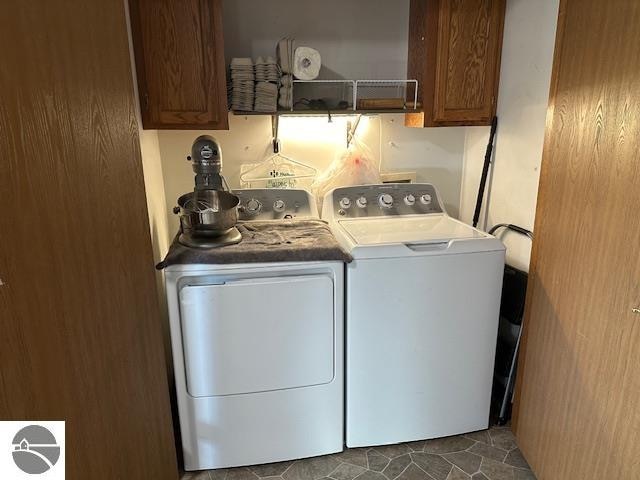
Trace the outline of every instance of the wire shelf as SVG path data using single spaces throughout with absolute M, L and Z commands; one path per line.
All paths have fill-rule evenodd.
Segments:
M 418 110 L 418 81 L 413 79 L 372 80 L 368 79 L 361 80 L 293 80 L 293 89 L 294 101 L 290 111 L 300 111 L 299 106 L 302 98 L 307 99 L 311 98 L 321 99 L 326 103 L 325 108 L 332 111 L 339 110 L 365 111 L 406 110 Z M 336 108 L 341 103 L 342 108 Z
M 418 80 L 401 80 L 393 79 L 391 80 L 355 80 L 355 100 L 356 110 L 385 109 L 417 109 L 418 93 Z
M 332 111 L 341 110 L 354 110 L 356 97 L 356 81 L 352 80 L 293 80 L 293 104 L 290 111 L 309 110 L 328 110 Z M 304 104 L 305 101 L 316 100 L 315 108 Z M 301 104 L 309 108 L 300 108 Z M 322 99 L 323 104 L 316 101 Z
M 271 113 L 265 112 L 245 112 L 241 111 L 233 112 L 239 115 L 263 114 L 280 115 L 289 113 L 302 115 L 309 114 L 338 114 L 379 113 L 404 113 L 412 111 L 419 111 L 418 98 L 419 81 L 412 79 L 401 79 L 379 80 L 370 79 L 350 80 L 300 80 L 294 79 L 291 83 L 291 102 L 289 106 Z

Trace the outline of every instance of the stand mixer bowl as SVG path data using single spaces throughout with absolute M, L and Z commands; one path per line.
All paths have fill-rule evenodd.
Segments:
M 174 208 L 174 213 L 179 213 L 182 233 L 197 237 L 201 236 L 211 237 L 223 235 L 236 225 L 238 218 L 237 207 L 239 203 L 239 198 L 231 193 L 220 190 L 199 190 L 182 195 L 178 200 L 178 207 Z

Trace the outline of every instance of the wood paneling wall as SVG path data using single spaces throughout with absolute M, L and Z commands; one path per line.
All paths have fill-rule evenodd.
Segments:
M 3 209 L 0 231 L 0 316 L 0 419 L 31 420 L 66 420 L 66 453 L 67 479 L 139 479 L 172 480 L 178 478 L 172 428 L 141 163 L 124 4 L 122 0 L 91 2 L 79 0 L 31 0 L 0 2 L 0 42 L 3 46 L 0 68 L 0 193 Z
M 632 311 L 640 302 L 640 3 L 634 0 L 561 0 L 539 194 L 525 323 L 525 332 L 518 379 L 514 421 L 518 442 L 539 480 L 596 479 L 640 479 L 640 316 Z

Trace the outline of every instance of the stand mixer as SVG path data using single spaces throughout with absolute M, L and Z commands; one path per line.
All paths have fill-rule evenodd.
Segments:
M 196 138 L 191 149 L 191 155 L 186 158 L 192 162 L 192 167 L 195 174 L 195 186 L 194 191 L 183 195 L 178 199 L 178 206 L 173 208 L 174 214 L 180 214 L 180 221 L 181 231 L 178 241 L 185 246 L 196 248 L 213 248 L 238 243 L 242 238 L 240 233 L 235 226 L 238 219 L 237 207 L 239 203 L 239 198 L 230 192 L 224 178 L 221 174 L 222 162 L 221 148 L 213 137 L 206 135 Z

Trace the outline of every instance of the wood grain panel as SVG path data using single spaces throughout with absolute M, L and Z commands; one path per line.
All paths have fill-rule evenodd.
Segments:
M 469 109 L 474 110 L 483 108 L 485 101 L 483 88 L 486 82 L 486 69 L 484 65 L 489 53 L 490 26 L 490 4 L 481 0 L 458 0 L 447 3 L 440 19 L 440 54 L 443 60 L 439 73 L 438 79 L 443 83 L 440 99 L 443 105 L 448 109 L 464 110 Z
M 435 84 L 435 73 L 437 53 L 438 20 L 439 0 L 411 0 L 410 7 L 408 48 L 408 64 L 407 79 L 418 79 L 418 102 L 422 104 L 423 111 L 418 113 L 410 113 L 405 115 L 405 125 L 412 127 L 422 127 L 433 123 L 433 104 Z M 412 98 L 414 92 L 409 90 L 407 98 Z
M 498 87 L 505 6 L 505 0 L 411 0 L 409 34 L 408 77 L 418 79 L 420 87 L 419 92 L 424 112 L 406 115 L 405 125 L 410 126 L 489 125 L 495 113 Z
M 441 122 L 466 120 L 490 123 L 495 111 L 496 95 L 499 78 L 499 68 L 505 4 L 504 0 L 449 0 L 441 2 L 438 30 L 439 31 L 435 79 L 434 122 Z
M 222 0 L 190 0 L 178 2 L 170 0 L 130 0 L 130 8 L 136 60 L 136 67 L 144 128 L 177 129 L 205 128 L 228 129 L 226 81 L 226 73 L 222 27 Z
M 80 0 L 31 0 L 29 2 L 0 2 L 0 44 L 7 45 L 0 63 L 0 159 L 0 198 L 5 206 L 0 231 L 0 320 L 0 419 L 31 420 L 66 420 L 66 453 L 67 479 L 177 479 L 176 460 L 146 207 L 124 5 L 121 1 L 88 2 Z
M 515 427 L 519 444 L 540 480 L 567 479 L 638 479 L 640 474 L 640 318 L 631 311 L 640 304 L 640 189 L 640 75 L 640 56 L 638 52 L 640 33 L 640 4 L 632 0 L 561 0 L 535 230 L 525 323 L 514 414 Z

